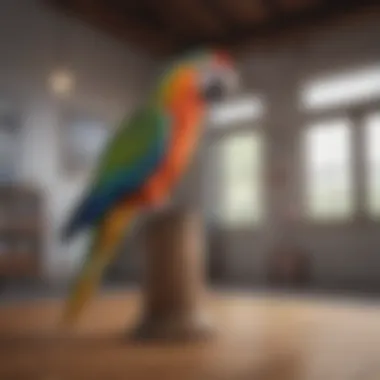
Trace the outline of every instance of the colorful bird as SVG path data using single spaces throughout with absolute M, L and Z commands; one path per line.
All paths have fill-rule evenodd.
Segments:
M 144 106 L 135 112 L 131 118 L 123 121 L 101 157 L 91 185 L 64 229 L 63 237 L 67 240 L 86 228 L 92 228 L 92 241 L 83 266 L 75 282 L 64 311 L 63 323 L 68 324 L 75 321 L 84 307 L 93 295 L 105 269 L 112 260 L 127 230 L 142 211 L 160 207 L 168 201 L 172 189 L 179 181 L 190 161 L 200 137 L 201 128 L 208 102 L 220 100 L 228 90 L 234 87 L 236 77 L 230 59 L 224 52 L 205 51 L 186 56 L 170 65 L 158 82 L 157 86 Z

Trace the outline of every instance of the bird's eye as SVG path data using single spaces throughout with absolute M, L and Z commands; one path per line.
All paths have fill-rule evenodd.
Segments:
M 224 94 L 224 88 L 223 84 L 222 77 L 216 73 L 208 73 L 208 75 L 203 76 L 201 79 L 200 89 L 203 97 L 206 101 L 211 102 L 219 101 L 223 98 Z
M 220 80 L 223 76 L 223 72 L 216 67 L 212 67 L 208 66 L 210 67 L 206 67 L 201 71 L 200 80 L 200 87 L 203 88 L 207 87 L 213 83 Z

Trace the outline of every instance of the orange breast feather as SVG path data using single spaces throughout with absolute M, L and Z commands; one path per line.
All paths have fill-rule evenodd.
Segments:
M 203 106 L 194 102 L 176 106 L 173 115 L 173 133 L 166 157 L 156 172 L 147 182 L 141 191 L 142 201 L 147 205 L 156 205 L 166 200 L 174 186 L 178 183 L 188 166 L 194 153 L 199 139 L 201 123 L 203 115 Z

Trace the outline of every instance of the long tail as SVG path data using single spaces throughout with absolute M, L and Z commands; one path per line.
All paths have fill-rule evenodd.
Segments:
M 62 326 L 72 325 L 77 319 L 84 308 L 92 298 L 102 278 L 103 273 L 105 269 L 114 257 L 117 248 L 124 235 L 127 226 L 131 224 L 138 212 L 139 206 L 127 202 L 126 204 L 110 212 L 108 216 L 95 233 L 91 247 L 83 267 L 73 287 L 70 295 L 65 306 L 61 322 Z

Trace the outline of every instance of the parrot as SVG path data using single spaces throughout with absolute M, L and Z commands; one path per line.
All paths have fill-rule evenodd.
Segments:
M 163 206 L 169 202 L 171 193 L 186 171 L 200 139 L 202 126 L 205 122 L 208 106 L 221 101 L 236 88 L 237 78 L 232 58 L 226 51 L 209 49 L 186 54 L 172 61 L 156 81 L 145 102 L 128 117 L 121 121 L 101 153 L 88 187 L 62 230 L 62 238 L 64 242 L 74 238 L 77 234 L 85 230 L 90 230 L 90 242 L 83 263 L 68 295 L 64 308 L 61 321 L 64 326 L 73 324 L 96 292 L 104 272 L 115 256 L 119 245 L 138 217 L 146 210 L 154 210 Z

